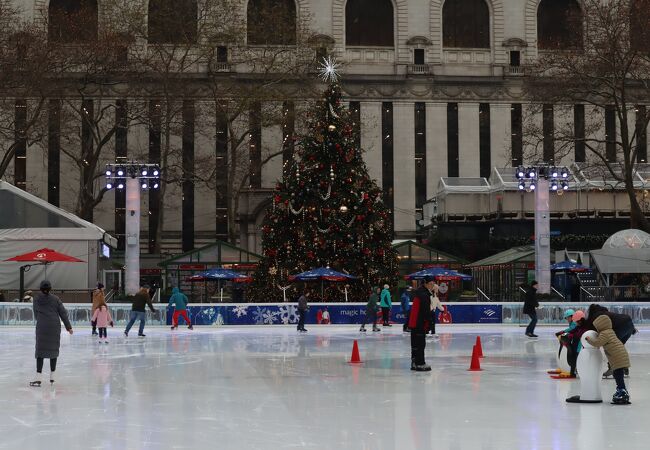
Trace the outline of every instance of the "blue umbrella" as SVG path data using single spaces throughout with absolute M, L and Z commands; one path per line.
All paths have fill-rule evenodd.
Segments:
M 329 281 L 338 282 L 358 279 L 357 277 L 330 269 L 329 267 L 321 267 L 295 275 L 289 277 L 289 281 L 321 281 L 321 298 L 323 295 L 323 281 Z M 347 302 L 347 288 L 345 292 Z
M 289 277 L 290 281 L 343 281 L 356 279 L 356 277 L 351 275 L 335 271 L 329 268 L 325 268 L 321 267 L 295 275 Z
M 221 280 L 232 280 L 240 282 L 246 282 L 251 281 L 251 278 L 246 275 L 227 269 L 217 267 L 194 275 L 188 278 L 188 281 L 192 282 L 199 281 L 218 281 L 218 288 L 220 292 L 220 301 L 223 301 L 223 289 L 221 286 Z M 207 295 L 207 283 L 206 285 L 206 297 Z
M 246 281 L 250 281 L 250 277 L 246 275 L 227 269 L 221 268 L 213 268 L 189 277 L 189 281 L 200 281 L 223 280 L 231 280 Z
M 591 269 L 583 265 L 576 262 L 565 260 L 552 265 L 551 265 L 550 269 L 553 271 L 564 271 L 579 272 L 590 271 Z
M 405 280 L 416 280 L 423 279 L 427 277 L 443 278 L 447 278 L 451 279 L 456 278 L 464 281 L 473 279 L 470 275 L 468 275 L 449 269 L 441 268 L 437 268 L 428 268 L 405 276 Z

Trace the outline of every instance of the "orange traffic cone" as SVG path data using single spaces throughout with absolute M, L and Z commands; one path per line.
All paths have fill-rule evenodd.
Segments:
M 477 336 L 475 346 L 476 346 L 479 358 L 483 358 L 484 357 L 482 349 L 482 345 L 480 336 Z
M 349 363 L 354 364 L 362 363 L 359 352 L 358 344 L 357 340 L 354 340 L 351 358 L 349 362 Z
M 472 355 L 470 367 L 467 371 L 481 371 L 480 362 L 477 346 L 475 346 L 477 345 L 473 346 L 473 350 Z

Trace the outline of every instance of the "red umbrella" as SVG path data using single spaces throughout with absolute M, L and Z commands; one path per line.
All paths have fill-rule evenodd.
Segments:
M 50 263 L 57 262 L 84 262 L 84 261 L 72 256 L 67 255 L 48 248 L 44 248 L 36 251 L 16 256 L 4 261 L 29 262 L 39 263 L 45 266 Z M 46 275 L 46 267 L 45 269 L 45 277 Z
M 46 264 L 53 262 L 85 262 L 77 258 L 67 255 L 48 248 L 44 248 L 39 250 L 32 252 L 16 256 L 6 260 L 6 261 L 27 262 L 38 262 Z

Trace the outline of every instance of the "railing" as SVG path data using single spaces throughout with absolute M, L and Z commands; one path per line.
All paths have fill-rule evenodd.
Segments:
M 33 305 L 29 303 L 0 303 L 0 325 L 34 325 Z M 69 319 L 74 326 L 81 325 L 89 325 L 91 317 L 91 303 L 85 303 L 83 304 L 65 304 Z M 130 317 L 132 306 L 131 304 L 122 304 L 114 303 L 109 306 L 112 317 L 116 325 L 125 325 L 128 321 Z M 155 313 L 147 310 L 146 315 L 146 319 L 147 323 L 155 325 L 166 325 L 167 308 L 163 307 L 157 307 Z
M 489 297 L 479 288 L 477 286 L 477 292 L 481 295 L 486 299 L 486 301 L 490 302 L 491 301 Z
M 86 303 L 91 301 L 92 289 L 87 290 L 53 290 L 52 293 L 60 298 L 65 303 Z M 4 291 L 6 301 L 11 302 L 19 302 L 23 299 L 19 299 L 19 291 L 15 290 L 10 290 L 8 291 Z M 26 287 L 24 291 L 32 290 L 32 296 L 35 296 L 38 291 L 38 289 Z
M 525 70 L 523 66 L 508 66 L 507 65 L 506 70 L 507 75 L 512 76 L 524 76 L 525 74 Z
M 605 286 L 581 287 L 581 300 L 595 302 L 601 301 L 608 302 L 645 302 L 650 301 L 650 292 L 646 292 L 646 289 L 635 285 L 631 285 L 629 286 Z
M 430 66 L 427 64 L 411 64 L 407 66 L 407 73 L 410 75 L 428 75 L 432 73 Z
M 230 63 L 226 62 L 215 62 L 211 63 L 211 70 L 214 72 L 218 72 L 227 73 L 232 71 L 232 68 Z
M 558 291 L 553 287 L 551 287 L 551 290 L 554 292 L 560 297 L 564 300 L 566 300 L 565 296 Z

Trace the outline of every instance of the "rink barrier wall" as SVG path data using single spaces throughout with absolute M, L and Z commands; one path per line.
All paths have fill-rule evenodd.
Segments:
M 197 325 L 218 326 L 223 325 L 285 325 L 298 323 L 297 305 L 289 303 L 248 303 L 240 304 L 220 303 L 188 305 L 188 313 L 193 323 Z M 519 325 L 528 323 L 528 316 L 522 314 L 522 303 L 446 303 L 449 314 L 438 313 L 438 324 L 512 324 Z M 366 303 L 317 303 L 311 305 L 306 316 L 306 324 L 324 324 L 323 318 L 329 314 L 329 324 L 359 324 L 365 315 Z M 31 303 L 0 303 L 0 325 L 34 325 L 34 319 Z M 542 304 L 538 310 L 538 324 L 564 324 L 563 313 L 568 308 L 587 310 L 589 303 L 561 303 L 550 302 Z M 637 324 L 650 324 L 650 303 L 600 303 L 612 311 L 629 314 Z M 89 325 L 91 316 L 91 304 L 67 304 L 68 315 L 73 325 Z M 171 325 L 171 310 L 164 304 L 156 304 L 156 312 L 147 311 L 147 325 Z M 110 310 L 116 325 L 124 325 L 128 322 L 131 310 L 131 304 L 109 304 Z M 391 312 L 391 323 L 403 323 L 405 318 L 399 305 L 393 305 Z

